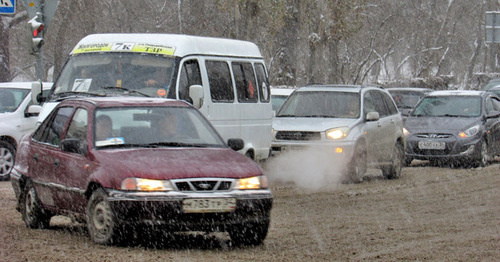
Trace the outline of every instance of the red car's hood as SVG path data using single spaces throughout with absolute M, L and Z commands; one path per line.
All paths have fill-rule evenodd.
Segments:
M 168 179 L 189 178 L 208 177 L 231 178 L 240 178 L 261 175 L 262 171 L 258 165 L 252 160 L 228 148 L 178 148 L 136 149 L 119 149 L 99 150 L 92 152 L 100 166 L 96 171 L 96 175 L 95 179 L 102 180 L 113 183 L 120 183 L 124 178 L 131 177 L 135 177 L 155 179 Z

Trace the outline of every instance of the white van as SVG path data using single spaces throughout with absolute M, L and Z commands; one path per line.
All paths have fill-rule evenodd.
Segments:
M 189 101 L 203 113 L 215 127 L 224 139 L 239 138 L 244 139 L 245 147 L 239 151 L 257 161 L 269 157 L 271 144 L 272 109 L 267 71 L 259 48 L 253 43 L 245 41 L 216 38 L 169 34 L 94 34 L 85 37 L 74 47 L 56 82 L 46 97 L 37 102 L 44 102 L 39 121 L 43 121 L 58 102 L 67 97 L 80 96 L 117 96 L 124 95 L 171 98 Z M 33 92 L 35 98 L 39 93 L 35 84 Z

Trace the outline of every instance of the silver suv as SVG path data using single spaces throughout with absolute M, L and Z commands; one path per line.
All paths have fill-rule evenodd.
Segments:
M 297 89 L 287 100 L 276 115 L 273 125 L 273 133 L 272 152 L 274 156 L 288 150 L 298 150 L 311 147 L 320 150 L 327 150 L 319 152 L 333 155 L 331 159 L 344 164 L 343 177 L 352 182 L 361 182 L 368 166 L 372 167 L 381 168 L 385 178 L 392 179 L 399 178 L 405 158 L 405 145 L 401 115 L 396 106 L 390 94 L 384 89 L 380 87 L 351 86 L 346 85 L 313 85 Z

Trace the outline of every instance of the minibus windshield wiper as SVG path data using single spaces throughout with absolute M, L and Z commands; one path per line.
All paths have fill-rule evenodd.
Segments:
M 150 96 L 139 91 L 135 90 L 133 90 L 121 87 L 113 86 L 104 86 L 99 88 L 102 88 L 100 89 L 113 90 L 118 90 L 123 92 L 124 93 L 130 93 L 139 94 L 146 97 L 150 97 Z
M 57 98 L 62 99 L 72 96 L 83 96 L 87 97 L 92 96 L 105 96 L 105 94 L 99 93 L 85 92 L 67 91 L 68 92 L 63 92 L 55 94 L 56 97 L 57 95 Z

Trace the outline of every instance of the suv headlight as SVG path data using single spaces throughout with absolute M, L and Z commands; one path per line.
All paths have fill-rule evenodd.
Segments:
M 335 128 L 327 130 L 326 131 L 326 136 L 329 140 L 330 139 L 334 140 L 343 138 L 347 136 L 350 130 L 348 127 L 338 127 L 340 128 Z
M 146 191 L 169 191 L 173 190 L 173 186 L 169 180 L 158 180 L 139 178 L 127 178 L 121 182 L 121 189 L 123 190 Z
M 258 176 L 238 179 L 235 188 L 240 190 L 259 189 L 263 189 L 268 188 L 268 184 L 267 177 L 263 175 L 262 176 Z
M 403 128 L 402 131 L 404 135 L 405 136 L 409 136 L 410 134 L 409 130 L 405 128 Z
M 460 132 L 459 132 L 458 136 L 462 138 L 465 138 L 474 136 L 478 134 L 480 129 L 480 125 L 478 125 L 471 127 L 464 131 Z

